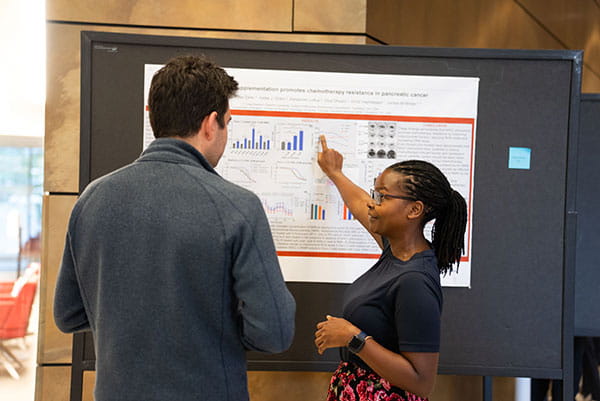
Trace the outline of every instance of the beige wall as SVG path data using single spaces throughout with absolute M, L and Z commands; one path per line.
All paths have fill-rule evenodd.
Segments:
M 419 46 L 544 49 L 585 49 L 583 92 L 600 92 L 600 7 L 596 0 L 466 0 L 458 2 L 443 0 L 189 0 L 109 0 L 102 2 L 87 0 L 47 0 L 47 91 L 44 190 L 50 194 L 44 198 L 42 282 L 36 401 L 67 401 L 69 392 L 71 336 L 60 333 L 52 321 L 52 303 L 54 284 L 62 250 L 68 217 L 78 191 L 79 149 L 80 31 L 89 30 L 162 35 L 359 44 L 372 43 Z M 305 372 L 249 372 L 249 387 L 253 401 L 279 400 L 284 393 L 286 401 L 323 399 L 329 380 L 329 373 Z M 482 399 L 481 377 L 439 376 L 431 401 Z M 495 378 L 494 399 L 512 400 L 513 379 Z M 87 372 L 84 379 L 84 399 L 91 399 L 94 372 Z

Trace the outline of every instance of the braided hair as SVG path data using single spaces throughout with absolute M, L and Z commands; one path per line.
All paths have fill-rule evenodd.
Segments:
M 425 206 L 423 225 L 429 221 L 435 219 L 432 234 L 432 245 L 438 260 L 438 266 L 441 273 L 445 274 L 453 271 L 453 264 L 459 265 L 460 260 L 464 247 L 464 234 L 466 229 L 467 215 L 467 207 L 464 198 L 456 191 L 452 189 L 446 177 L 437 167 L 430 163 L 418 160 L 410 160 L 393 164 L 387 169 L 404 175 L 403 190 L 410 196 L 423 202 Z

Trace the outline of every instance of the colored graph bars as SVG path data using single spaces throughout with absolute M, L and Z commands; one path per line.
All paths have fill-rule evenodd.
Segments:
M 352 214 L 346 205 L 344 203 L 343 210 L 342 219 L 345 220 L 351 220 L 354 218 Z
M 263 140 L 263 136 L 259 135 L 256 139 L 256 133 L 254 128 L 252 128 L 251 133 L 251 138 L 243 138 L 243 142 L 240 140 L 235 141 L 233 144 L 233 149 L 245 149 L 266 150 L 270 150 L 270 140 Z
M 311 214 L 310 219 L 313 220 L 325 220 L 325 216 L 326 216 L 325 210 L 322 206 L 315 204 L 311 204 Z
M 303 151 L 304 131 L 300 130 L 298 133 L 298 135 L 294 135 L 292 140 L 291 142 L 283 141 L 281 143 L 281 150 L 290 150 L 297 151 L 295 150 Z

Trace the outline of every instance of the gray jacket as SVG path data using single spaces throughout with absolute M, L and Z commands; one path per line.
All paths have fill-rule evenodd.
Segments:
M 260 201 L 256 195 L 220 177 L 197 150 L 185 142 L 170 138 L 156 139 L 135 162 L 91 183 L 81 195 L 72 212 L 61 266 L 57 283 L 54 307 L 55 322 L 62 331 L 73 332 L 91 328 L 95 340 L 96 360 L 96 400 L 162 400 L 248 400 L 245 351 L 282 352 L 290 346 L 294 330 L 295 302 L 283 281 L 268 223 Z

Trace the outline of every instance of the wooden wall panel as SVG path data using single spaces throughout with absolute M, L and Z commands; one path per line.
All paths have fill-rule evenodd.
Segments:
M 81 401 L 94 401 L 93 393 L 95 386 L 95 380 L 96 376 L 95 371 L 85 371 L 83 375 L 82 392 L 82 396 Z
M 560 40 L 568 49 L 584 49 L 584 64 L 587 68 L 584 72 L 583 92 L 599 92 L 598 81 L 600 77 L 600 2 L 596 0 L 517 0 L 518 4 L 532 16 L 536 21 Z
M 331 376 L 329 372 L 289 372 L 249 371 L 248 376 L 248 387 L 251 401 L 279 401 L 283 399 L 287 401 L 325 400 Z M 430 397 L 430 401 L 479 401 L 483 398 L 482 385 L 482 378 L 475 376 L 437 376 L 435 389 Z M 493 400 L 513 400 L 515 387 L 513 378 L 496 377 L 493 381 Z M 95 371 L 85 371 L 83 377 L 82 401 L 93 401 L 93 393 L 95 381 Z
M 294 8 L 293 31 L 327 32 L 366 33 L 366 8 L 367 0 L 294 0 Z
M 250 399 L 254 401 L 280 401 L 285 393 L 285 401 L 325 400 L 331 376 L 329 372 L 255 372 L 248 372 L 248 379 L 250 395 Z M 478 376 L 461 376 L 441 375 L 436 378 L 436 383 L 433 393 L 429 396 L 430 401 L 480 401 L 483 397 L 483 378 Z M 513 378 L 497 377 L 493 379 L 493 400 L 510 400 L 514 398 L 515 385 Z
M 403 11 L 402 6 L 402 1 L 396 0 L 367 0 L 366 33 L 371 37 L 375 38 L 382 43 L 389 44 L 394 44 L 401 40 L 401 37 L 404 27 L 401 26 L 399 19 Z
M 59 21 L 82 22 L 163 27 L 170 27 L 274 31 L 291 31 L 293 1 L 289 0 L 222 0 L 218 1 L 208 0 L 107 0 L 101 3 L 93 0 L 54 0 L 46 2 L 46 19 Z
M 77 35 L 69 35 L 59 26 L 47 25 L 47 86 L 46 97 L 44 155 L 44 191 L 49 192 L 78 192 L 79 156 L 79 124 L 80 62 L 79 39 Z
M 38 336 L 38 364 L 61 363 L 71 363 L 72 345 L 72 336 L 59 331 L 54 322 L 53 315 L 53 304 L 55 285 L 62 256 L 69 217 L 77 196 L 53 196 L 45 195 L 43 199 L 42 244 L 42 261 L 40 295 L 39 327 Z
M 589 69 L 584 63 L 583 74 L 583 82 L 581 91 L 584 93 L 600 93 L 600 77 L 594 72 L 589 70 Z
M 532 23 L 530 16 L 512 0 L 463 0 L 459 2 L 448 2 L 444 0 L 425 0 L 416 2 L 411 0 L 389 0 L 391 4 L 381 3 L 374 0 L 368 3 L 367 33 L 389 44 L 396 45 L 476 48 L 513 48 L 517 49 L 560 48 L 560 44 L 536 24 Z
M 517 0 L 516 2 L 520 5 L 553 34 L 557 36 L 568 48 L 575 49 L 585 49 L 587 53 L 595 56 L 600 53 L 600 2 L 592 0 Z
M 435 386 L 432 393 L 429 397 L 430 401 L 478 401 L 482 399 L 482 378 L 474 376 L 464 376 L 442 375 L 437 375 Z M 499 400 L 507 400 L 511 398 L 499 398 Z
M 254 401 L 278 401 L 284 399 L 288 401 L 319 400 L 325 400 L 330 379 L 331 379 L 331 373 L 325 372 L 262 372 L 254 371 L 248 373 L 248 380 L 250 399 Z
M 231 32 L 184 30 L 139 28 L 97 26 L 55 23 L 47 23 L 48 52 L 47 65 L 48 87 L 46 105 L 45 170 L 44 190 L 48 192 L 78 192 L 79 168 L 80 54 L 80 34 L 81 30 L 177 36 L 259 40 L 269 40 L 295 42 L 318 42 L 356 44 L 364 44 L 368 38 L 360 35 L 312 34 L 284 34 L 257 32 Z
M 36 377 L 35 400 L 38 401 L 69 401 L 70 397 L 70 382 L 71 366 L 44 366 L 37 368 Z
M 367 7 L 367 34 L 385 43 L 394 45 L 481 48 L 536 49 L 585 49 L 584 59 L 585 69 L 582 87 L 583 92 L 598 92 L 598 80 L 600 80 L 600 3 L 594 0 L 518 0 L 466 0 L 459 2 L 448 2 L 444 0 L 425 0 L 417 2 L 410 0 L 369 0 Z

